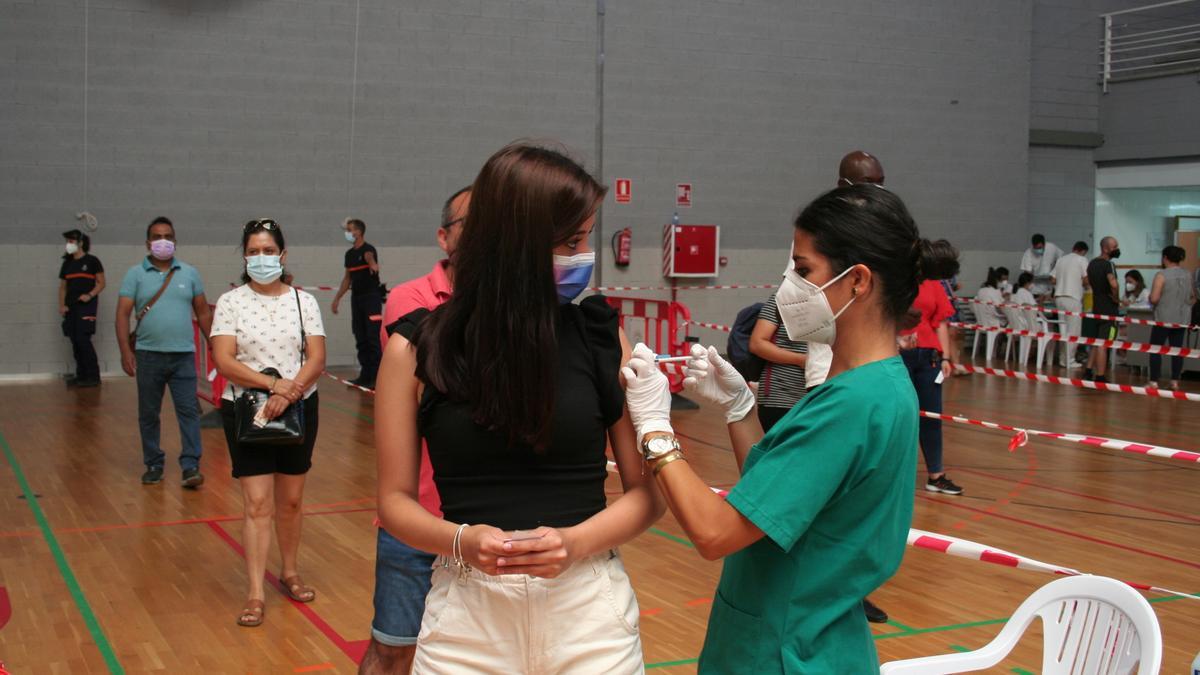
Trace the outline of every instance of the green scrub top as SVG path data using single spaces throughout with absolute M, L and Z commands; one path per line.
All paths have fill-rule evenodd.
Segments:
M 918 440 L 918 402 L 907 371 L 899 357 L 891 357 L 842 373 L 810 391 L 747 455 L 742 477 L 727 497 L 730 504 L 766 534 L 758 542 L 725 558 L 699 663 L 700 673 L 792 673 L 846 675 L 878 672 L 878 659 L 860 601 L 893 575 L 902 560 L 912 516 Z

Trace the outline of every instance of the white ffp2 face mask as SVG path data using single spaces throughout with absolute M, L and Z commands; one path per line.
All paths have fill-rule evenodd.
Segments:
M 847 274 L 851 268 L 847 269 L 823 285 L 819 287 L 803 278 L 793 269 L 789 269 L 784 275 L 784 280 L 776 295 L 777 307 L 790 340 L 795 341 L 813 342 L 832 345 L 836 336 L 836 319 L 857 299 L 853 296 L 835 315 L 823 291 Z

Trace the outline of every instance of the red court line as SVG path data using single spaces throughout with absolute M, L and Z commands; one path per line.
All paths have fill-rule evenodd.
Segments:
M 968 510 L 977 513 L 1014 522 L 1028 526 L 1111 547 L 1180 564 L 1200 570 L 1200 563 L 1142 549 L 1099 538 L 1070 531 L 1043 524 L 964 505 L 953 503 L 947 499 L 939 499 L 922 495 L 916 495 L 921 499 L 949 507 Z
M 323 663 L 310 666 L 293 668 L 293 673 L 302 673 L 322 671 L 336 669 L 333 663 Z
M 289 598 L 283 596 L 319 631 L 323 634 L 350 659 L 356 664 L 360 663 L 367 646 L 368 640 L 363 640 L 351 642 L 344 638 L 306 603 L 301 603 Z M 245 560 L 245 552 L 243 546 L 236 540 L 216 522 L 208 522 L 209 527 Z M 268 570 L 265 575 L 269 582 L 282 593 L 279 578 Z
M 0 587 L 0 630 L 10 621 L 12 614 L 12 609 L 8 593 L 4 587 Z
M 1118 505 L 1153 513 L 1199 522 L 1200 518 L 1182 513 L 1174 512 L 1108 498 L 1085 494 L 1058 487 L 1037 483 L 1030 482 L 1029 485 L 1047 490 L 1096 501 Z M 974 469 L 955 467 L 956 471 L 975 474 L 1007 482 L 1016 482 L 1014 479 Z

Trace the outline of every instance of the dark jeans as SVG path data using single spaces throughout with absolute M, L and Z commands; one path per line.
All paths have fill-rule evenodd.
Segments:
M 1150 336 L 1150 343 L 1156 345 L 1169 344 L 1174 347 L 1182 347 L 1187 328 L 1169 328 L 1157 326 L 1152 326 Z M 1161 354 L 1149 354 L 1150 380 L 1157 382 L 1161 374 L 1163 358 Z M 1183 364 L 1183 356 L 1171 356 L 1171 380 L 1179 380 L 1182 372 Z
M 81 307 L 76 306 L 70 309 L 63 322 L 63 333 L 70 340 L 76 365 L 76 380 L 99 380 L 100 373 L 97 355 L 92 340 L 96 325 L 95 315 L 86 315 Z
M 382 301 L 380 293 L 376 292 L 351 294 L 351 306 L 352 330 L 355 338 L 358 361 L 360 365 L 360 378 L 369 382 L 375 381 L 381 357 L 380 336 L 380 324 L 382 320 Z
M 136 350 L 139 423 L 144 463 L 148 469 L 163 467 L 165 457 L 160 445 L 160 418 L 164 387 L 169 387 L 179 426 L 182 446 L 179 461 L 183 470 L 198 468 L 201 455 L 200 417 L 194 356 L 193 352 L 160 352 Z
M 916 391 L 920 409 L 927 412 L 941 413 L 943 409 L 942 402 L 942 386 L 934 383 L 940 370 L 940 354 L 937 350 L 922 348 L 900 351 L 900 353 Z M 919 421 L 919 440 L 928 473 L 936 474 L 943 472 L 943 460 L 942 421 L 921 417 Z

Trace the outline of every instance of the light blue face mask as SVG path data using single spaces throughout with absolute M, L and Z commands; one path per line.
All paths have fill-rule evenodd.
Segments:
M 355 234 L 349 230 L 345 230 L 344 235 L 347 242 L 352 243 L 355 241 Z
M 554 255 L 554 269 L 559 300 L 560 304 L 569 304 L 588 287 L 595 262 L 595 252 L 588 252 L 570 256 Z
M 256 255 L 246 257 L 246 272 L 255 281 L 261 284 L 268 284 L 280 278 L 283 272 L 280 255 Z

